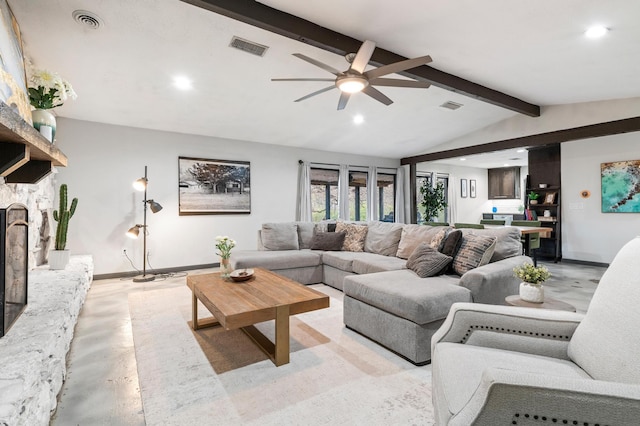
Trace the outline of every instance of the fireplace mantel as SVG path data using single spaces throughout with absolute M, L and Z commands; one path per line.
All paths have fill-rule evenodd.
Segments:
M 36 183 L 52 172 L 52 166 L 67 167 L 67 157 L 53 144 L 45 138 L 31 125 L 19 116 L 15 110 L 0 100 L 0 176 L 4 177 L 6 183 Z

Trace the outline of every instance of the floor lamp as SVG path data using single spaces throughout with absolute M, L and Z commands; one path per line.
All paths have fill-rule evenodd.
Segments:
M 147 207 L 149 207 L 153 214 L 162 210 L 162 206 L 152 199 L 150 200 L 147 199 L 147 188 L 148 184 L 147 171 L 147 166 L 145 166 L 144 176 L 133 183 L 133 187 L 137 190 L 144 191 L 144 197 L 143 201 L 144 207 L 143 224 L 137 224 L 128 230 L 127 234 L 130 238 L 137 239 L 142 228 L 143 236 L 143 266 L 142 275 L 139 275 L 133 278 L 133 282 L 147 282 L 155 280 L 155 275 L 146 273 L 147 253 Z

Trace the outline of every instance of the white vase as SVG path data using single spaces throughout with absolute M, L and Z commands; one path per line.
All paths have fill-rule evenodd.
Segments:
M 64 270 L 68 264 L 70 259 L 70 250 L 51 250 L 49 253 L 49 266 L 51 270 Z
M 519 292 L 520 298 L 524 301 L 535 303 L 544 303 L 544 286 L 541 284 L 534 284 L 522 282 L 519 288 Z
M 45 136 L 52 144 L 55 139 L 56 125 L 56 118 L 49 110 L 37 109 L 32 111 L 32 117 L 33 127 Z M 49 128 L 43 127 L 48 126 Z

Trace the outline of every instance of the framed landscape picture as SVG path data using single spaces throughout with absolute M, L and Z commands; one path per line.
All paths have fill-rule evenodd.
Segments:
M 602 209 L 602 213 L 640 213 L 640 160 L 633 160 L 605 163 L 601 163 L 601 175 Z
M 250 163 L 245 161 L 214 160 L 197 158 L 179 157 L 179 215 L 216 214 L 247 214 L 251 212 L 250 187 Z

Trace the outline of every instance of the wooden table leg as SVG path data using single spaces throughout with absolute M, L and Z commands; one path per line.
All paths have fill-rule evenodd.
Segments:
M 195 291 L 192 291 L 192 327 L 194 330 L 198 330 L 198 300 L 195 294 Z
M 279 366 L 290 362 L 290 336 L 289 305 L 279 306 L 276 308 L 275 331 L 275 347 L 274 362 L 276 366 Z

